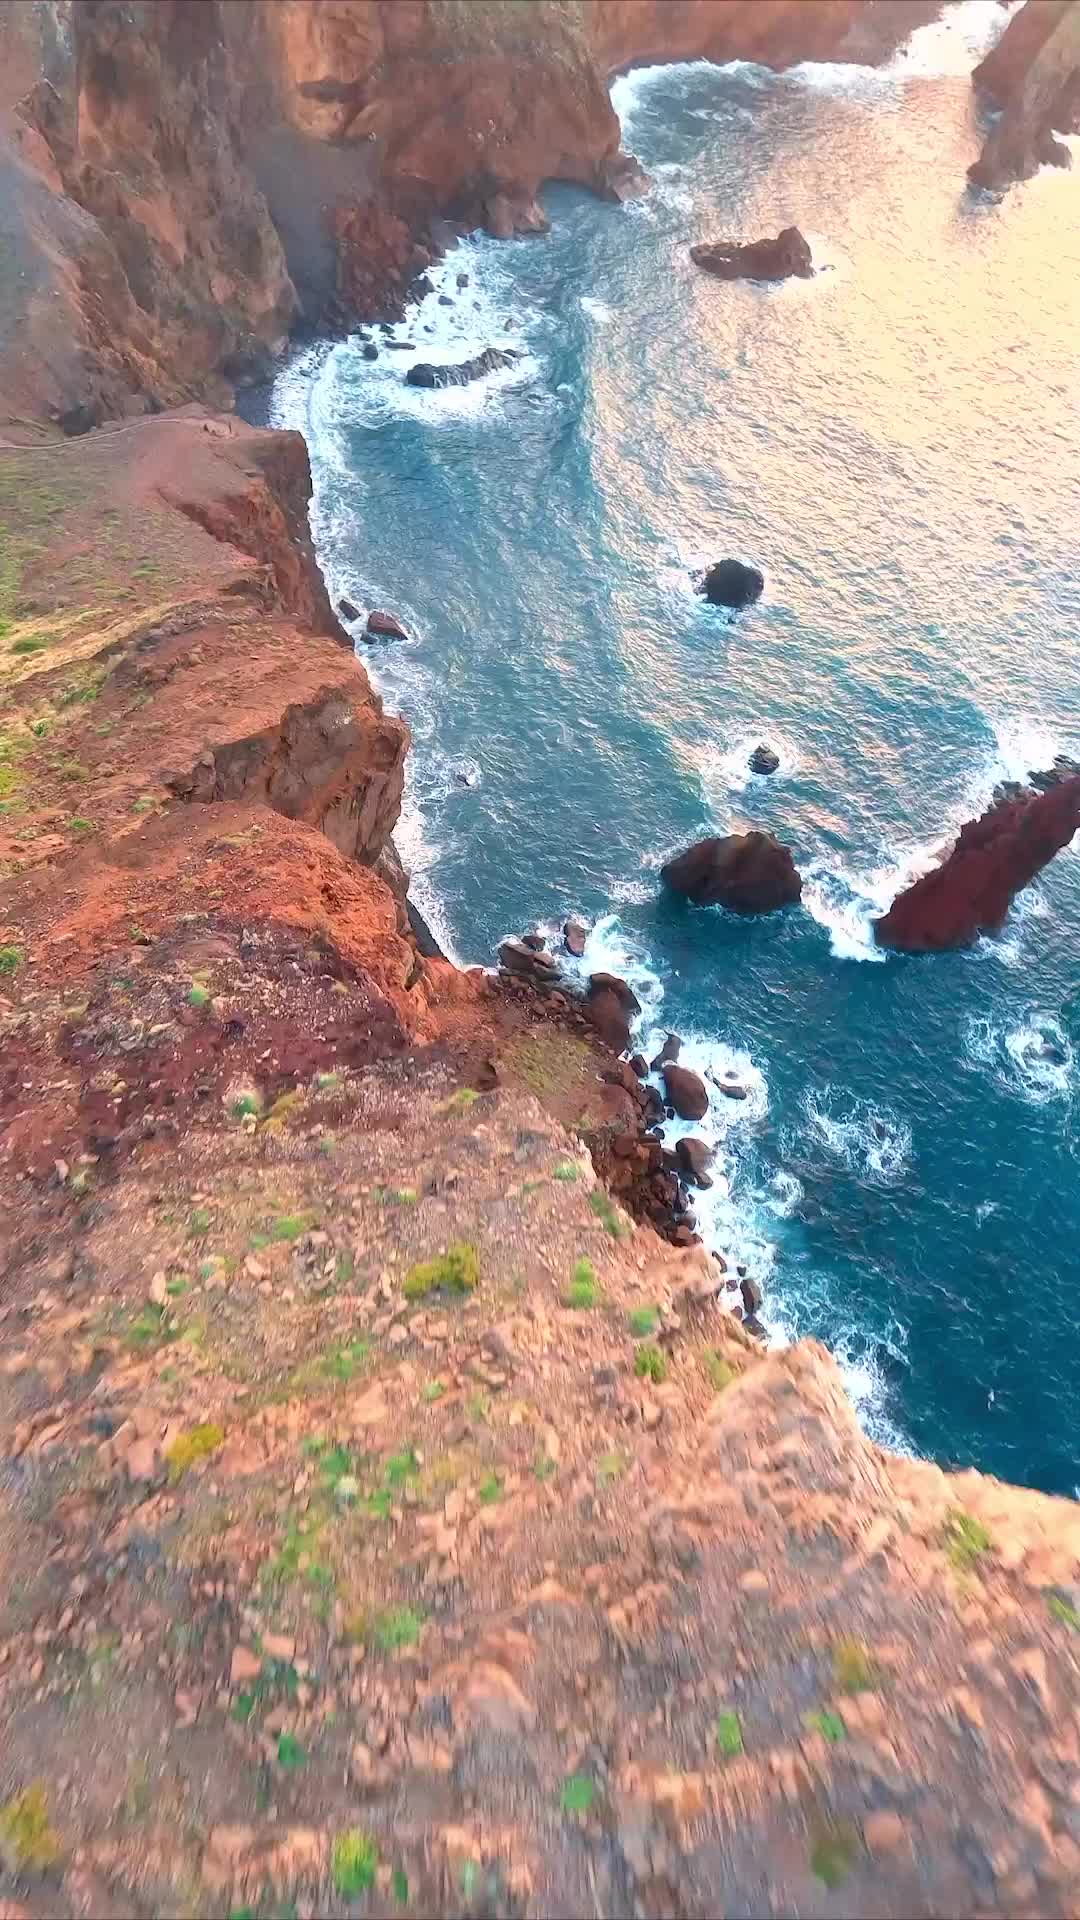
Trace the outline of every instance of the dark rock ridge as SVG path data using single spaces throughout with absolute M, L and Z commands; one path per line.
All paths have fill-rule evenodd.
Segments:
M 519 356 L 514 350 L 489 348 L 473 358 L 452 365 L 437 365 L 429 363 L 417 363 L 411 366 L 405 377 L 407 384 L 426 389 L 441 389 L 466 385 L 499 369 L 513 364 Z
M 712 604 L 733 608 L 743 608 L 759 599 L 764 589 L 764 576 L 759 570 L 735 559 L 726 559 L 711 566 L 704 575 L 700 590 Z
M 668 887 L 697 905 L 721 905 L 737 912 L 750 914 L 771 912 L 799 900 L 803 886 L 789 849 L 767 832 L 755 831 L 703 839 L 661 868 L 661 878 Z
M 775 282 L 791 277 L 812 277 L 814 272 L 810 247 L 797 227 L 788 227 L 774 237 L 745 243 L 731 242 L 704 243 L 691 246 L 690 255 L 695 264 L 714 276 L 725 280 L 748 279 Z
M 997 931 L 1004 923 L 1011 901 L 1073 837 L 1080 825 L 1080 774 L 1071 772 L 1055 778 L 1052 771 L 1034 776 L 1043 790 L 1024 789 L 1016 796 L 999 799 L 979 818 L 966 824 L 944 861 L 896 898 L 886 915 L 874 924 L 877 944 L 907 952 L 939 951 L 967 946 L 981 934 Z

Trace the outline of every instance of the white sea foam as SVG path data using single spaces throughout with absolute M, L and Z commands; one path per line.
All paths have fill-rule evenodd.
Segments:
M 580 298 L 580 307 L 595 324 L 602 326 L 609 325 L 613 317 L 612 310 L 606 303 L 595 297 L 583 294 Z
M 970 1018 L 965 1033 L 965 1049 L 968 1059 L 976 1065 L 990 1069 L 999 1085 L 1033 1104 L 1040 1105 L 1071 1098 L 1076 1088 L 1074 1048 L 1058 1016 L 1033 1010 L 1020 1023 L 1011 1028 L 984 1015 Z
M 912 1158 L 912 1134 L 906 1122 L 827 1083 L 818 1090 L 809 1090 L 804 1094 L 803 1103 L 811 1139 L 823 1145 L 831 1156 L 866 1185 L 891 1186 L 903 1179 Z
M 888 954 L 874 942 L 873 922 L 886 913 L 896 896 L 935 864 L 951 837 L 947 835 L 942 839 L 910 847 L 898 855 L 886 855 L 879 866 L 863 871 L 850 871 L 843 865 L 814 859 L 802 867 L 803 888 L 802 905 L 829 935 L 831 950 L 837 958 L 871 962 L 884 962 Z

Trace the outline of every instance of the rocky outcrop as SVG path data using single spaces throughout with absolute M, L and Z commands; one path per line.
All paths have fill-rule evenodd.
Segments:
M 780 759 L 776 751 L 764 743 L 759 743 L 749 756 L 748 764 L 751 771 L 761 776 L 769 776 L 779 768 Z
M 407 640 L 409 636 L 406 628 L 396 616 L 384 610 L 374 609 L 368 613 L 365 625 L 365 635 L 379 639 L 394 639 Z
M 1080 774 L 1068 774 L 1043 788 L 1000 800 L 976 820 L 966 824 L 943 862 L 897 897 L 886 915 L 874 924 L 877 944 L 909 952 L 938 951 L 970 945 L 980 934 L 993 933 L 1002 927 L 1012 900 L 1060 850 L 1067 846 L 1080 826 Z
M 756 602 L 764 590 L 764 577 L 760 570 L 735 559 L 729 558 L 714 564 L 704 573 L 700 591 L 711 604 L 738 609 Z
M 0 11 L 0 202 L 7 255 L 0 361 L 0 438 L 25 439 L 27 419 L 46 417 L 74 432 L 107 418 L 199 397 L 221 405 L 234 384 L 265 377 L 296 313 L 309 325 L 395 318 L 450 232 L 479 225 L 502 236 L 544 227 L 537 196 L 545 179 L 572 180 L 619 199 L 643 189 L 641 170 L 621 146 L 606 83 L 611 73 L 641 60 L 744 57 L 783 66 L 806 58 L 884 59 L 937 0 L 752 0 L 592 0 L 587 7 L 542 0 L 516 5 L 474 0 L 234 0 L 45 0 Z
M 798 228 L 791 227 L 781 231 L 775 238 L 745 243 L 731 242 L 704 243 L 691 246 L 689 252 L 694 263 L 713 276 L 726 280 L 747 279 L 776 282 L 792 277 L 812 277 L 814 272 L 810 247 Z
M 709 1098 L 704 1081 L 693 1071 L 671 1062 L 663 1070 L 664 1085 L 668 1101 L 680 1118 L 694 1122 L 703 1119 L 708 1110 Z
M 512 350 L 488 348 L 478 355 L 463 362 L 446 364 L 418 363 L 411 365 L 405 377 L 407 384 L 420 388 L 439 389 L 463 386 L 514 363 L 519 356 Z
M 704 839 L 661 867 L 661 877 L 665 885 L 696 905 L 721 905 L 739 913 L 752 914 L 772 912 L 801 898 L 802 884 L 789 849 L 766 832 L 751 832 Z
M 1032 175 L 1042 164 L 1070 165 L 1070 151 L 1055 135 L 1075 131 L 1080 123 L 1080 12 L 1070 0 L 1028 0 L 1010 20 L 1001 39 L 975 71 L 975 84 L 1000 111 L 978 158 L 969 169 L 969 179 L 978 186 L 995 190 Z

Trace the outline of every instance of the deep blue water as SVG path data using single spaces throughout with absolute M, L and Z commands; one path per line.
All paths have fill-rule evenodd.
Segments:
M 1080 746 L 1080 465 L 1076 349 L 1080 316 L 1080 179 L 1050 171 L 996 203 L 967 196 L 963 172 L 978 146 L 964 37 L 1001 13 L 987 0 L 926 34 L 888 71 L 687 66 L 635 74 L 614 89 L 625 137 L 655 178 L 651 197 L 627 209 L 554 188 L 551 236 L 506 245 L 468 241 L 439 269 L 439 289 L 398 330 L 432 359 L 509 343 L 526 355 L 511 372 L 447 397 L 405 388 L 406 354 L 364 362 L 355 342 L 305 353 L 278 382 L 273 417 L 307 431 L 317 480 L 317 537 L 333 590 L 402 613 L 415 638 L 369 655 L 378 685 L 415 728 L 412 792 L 401 839 L 422 907 L 462 959 L 489 959 L 501 934 L 576 910 L 599 922 L 589 957 L 621 963 L 648 991 L 648 1022 L 692 1037 L 685 1058 L 744 1070 L 753 1095 L 711 1118 L 729 1180 L 703 1215 L 711 1240 L 764 1276 L 774 1333 L 815 1332 L 838 1350 L 870 1431 L 926 1454 L 1066 1493 L 1080 1482 L 1080 1200 L 1076 1101 L 1080 1070 L 1080 857 L 1064 853 L 1016 906 L 1003 936 L 964 954 L 919 960 L 873 954 L 868 919 L 1000 778 Z M 808 882 L 803 908 L 754 922 L 662 898 L 655 871 L 667 853 L 704 832 L 754 823 L 789 839 Z M 795 219 L 829 271 L 779 289 L 711 282 L 688 262 L 689 241 L 772 231 Z M 691 592 L 693 566 L 729 552 L 755 560 L 768 576 L 764 601 L 732 620 Z M 759 737 L 779 746 L 783 767 L 771 781 L 747 776 L 746 755 Z M 1049 1066 L 1030 1050 L 1040 1034 L 1058 1038 L 1066 1064 Z

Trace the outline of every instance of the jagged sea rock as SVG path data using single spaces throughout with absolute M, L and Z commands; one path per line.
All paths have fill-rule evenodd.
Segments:
M 582 922 L 572 919 L 565 921 L 563 929 L 563 937 L 566 950 L 574 957 L 580 958 L 584 954 L 587 937 L 587 929 Z
M 771 912 L 799 900 L 803 886 L 789 849 L 768 832 L 753 831 L 703 839 L 661 868 L 661 878 L 668 887 L 697 905 L 721 905 L 737 912 L 750 914 Z
M 673 1063 L 664 1068 L 664 1083 L 668 1101 L 680 1118 L 694 1122 L 703 1119 L 709 1108 L 709 1095 L 704 1082 L 700 1076 L 688 1069 Z
M 466 385 L 504 367 L 512 365 L 520 356 L 512 349 L 489 348 L 473 358 L 454 364 L 440 365 L 429 363 L 417 363 L 410 367 L 405 377 L 407 384 L 424 389 L 442 389 Z
M 713 1185 L 707 1170 L 713 1155 L 713 1149 L 708 1143 L 694 1136 L 686 1136 L 676 1141 L 675 1154 L 680 1169 L 688 1180 L 701 1189 L 707 1189 Z
M 759 775 L 770 775 L 779 769 L 780 762 L 779 754 L 765 743 L 759 743 L 754 749 L 749 758 L 749 766 L 751 771 Z
M 365 630 L 368 637 L 403 639 L 409 639 L 408 632 L 396 616 L 384 610 L 375 609 L 368 613 Z
M 788 227 L 776 236 L 746 243 L 726 242 L 697 244 L 690 248 L 691 259 L 706 272 L 725 280 L 748 279 L 775 282 L 792 277 L 813 277 L 811 248 L 797 227 Z
M 599 971 L 590 976 L 589 989 L 589 998 L 600 992 L 611 992 L 627 1014 L 633 1016 L 641 1012 L 641 1003 L 626 981 L 620 977 L 609 972 Z

